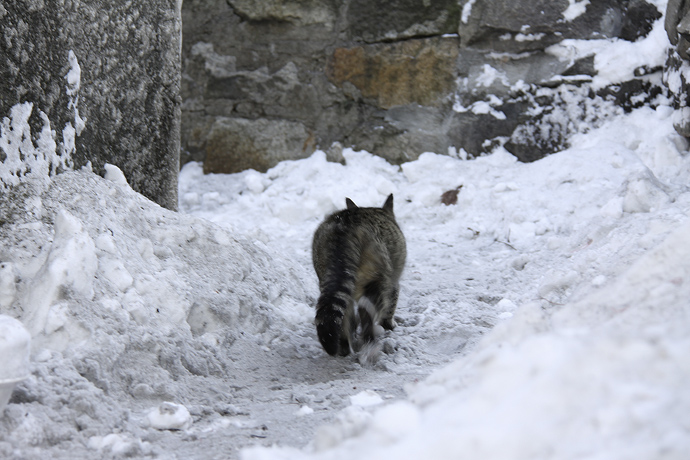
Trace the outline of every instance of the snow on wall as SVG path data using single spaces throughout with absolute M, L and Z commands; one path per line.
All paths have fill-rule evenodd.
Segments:
M 71 150 L 62 154 L 57 153 L 57 144 L 47 116 L 42 111 L 38 111 L 44 123 L 43 127 L 36 140 L 36 145 L 33 140 L 29 120 L 33 110 L 33 103 L 26 102 L 12 107 L 10 116 L 4 118 L 0 127 L 0 148 L 5 155 L 0 165 L 0 188 L 5 188 L 19 184 L 28 176 L 46 176 L 50 174 L 55 174 L 58 169 L 67 169 L 71 163 Z
M 567 39 L 548 48 L 546 52 L 564 61 L 574 62 L 579 59 L 594 55 L 594 65 L 597 73 L 594 77 L 592 83 L 595 90 L 603 88 L 614 83 L 621 83 L 635 78 L 635 70 L 641 67 L 654 68 L 663 67 L 666 57 L 665 50 L 670 46 L 663 26 L 663 20 L 659 19 L 650 33 L 642 39 L 636 42 L 619 39 L 607 40 L 585 40 Z
M 32 133 L 29 120 L 34 110 L 34 104 L 30 102 L 16 104 L 11 108 L 9 116 L 3 118 L 0 128 L 0 189 L 6 189 L 22 182 L 29 176 L 36 177 L 53 175 L 60 171 L 73 169 L 72 156 L 76 149 L 75 141 L 85 127 L 85 122 L 79 115 L 78 105 L 81 71 L 76 55 L 70 49 L 68 57 L 70 68 L 65 76 L 66 84 L 65 90 L 69 98 L 69 108 L 74 111 L 74 124 L 68 121 L 62 131 L 63 141 L 60 146 L 56 142 L 56 134 L 47 115 L 38 108 L 38 113 L 44 124 L 39 134 Z
M 463 23 L 467 24 L 471 15 L 472 11 L 472 8 L 476 0 L 470 0 L 465 4 L 464 3 L 463 7 L 461 15 L 461 19 Z
M 589 0 L 569 0 L 569 5 L 567 9 L 562 13 L 563 17 L 567 21 L 572 21 L 574 20 L 586 12 L 586 9 L 590 2 Z

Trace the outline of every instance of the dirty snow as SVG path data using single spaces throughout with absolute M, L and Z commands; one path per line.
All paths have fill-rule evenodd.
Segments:
M 200 163 L 188 163 L 180 173 L 180 213 L 168 212 L 132 191 L 117 168 L 110 166 L 105 180 L 86 168 L 49 178 L 27 176 L 4 192 L 0 208 L 0 313 L 18 319 L 31 334 L 30 376 L 18 384 L 0 420 L 0 457 L 15 459 L 159 458 L 286 459 L 406 458 L 563 459 L 684 459 L 690 449 L 690 359 L 690 238 L 690 160 L 687 143 L 673 131 L 669 103 L 660 98 L 657 106 L 616 114 L 569 139 L 573 147 L 531 164 L 519 163 L 503 148 L 471 161 L 429 153 L 398 167 L 368 153 L 344 149 L 345 164 L 327 162 L 323 151 L 299 161 L 284 162 L 263 174 L 253 170 L 231 175 L 203 175 Z M 380 206 L 390 192 L 395 194 L 395 212 L 408 241 L 408 263 L 402 279 L 396 330 L 383 334 L 378 362 L 363 367 L 355 357 L 332 358 L 320 349 L 312 320 L 318 288 L 310 262 L 310 237 L 324 215 L 344 207 L 345 196 L 362 206 Z M 448 190 L 458 190 L 457 203 L 446 207 L 439 198 Z M 20 140 L 24 155 L 41 150 L 26 137 Z M 8 148 L 6 129 L 0 147 Z

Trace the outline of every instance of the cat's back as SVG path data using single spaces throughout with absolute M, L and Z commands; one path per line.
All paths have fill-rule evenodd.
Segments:
M 398 225 L 392 212 L 383 208 L 369 207 L 359 207 L 340 210 L 327 217 L 319 226 L 314 235 L 312 247 L 312 253 L 315 265 L 322 265 L 325 258 L 338 260 L 345 253 L 359 252 L 367 248 L 379 252 L 386 252 L 400 264 L 404 263 L 406 256 L 406 245 L 404 236 Z

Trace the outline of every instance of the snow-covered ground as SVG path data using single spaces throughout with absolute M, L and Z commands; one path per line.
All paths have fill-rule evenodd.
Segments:
M 86 170 L 29 180 L 11 189 L 0 208 L 0 313 L 19 319 L 32 335 L 30 376 L 16 387 L 0 421 L 0 458 L 212 458 L 252 460 L 377 458 L 422 459 L 686 459 L 690 448 L 690 231 L 690 157 L 687 143 L 673 131 L 669 104 L 663 97 L 626 115 L 611 107 L 604 121 L 571 139 L 572 148 L 530 164 L 519 163 L 502 148 L 484 157 L 466 161 L 431 153 L 398 167 L 365 152 L 344 151 L 345 164 L 327 163 L 322 151 L 305 160 L 285 162 L 264 174 L 252 171 L 231 175 L 203 175 L 200 164 L 186 164 L 180 175 L 180 214 L 164 210 L 132 191 L 114 167 L 105 180 Z M 381 337 L 382 351 L 376 364 L 360 365 L 355 357 L 331 358 L 320 348 L 313 323 L 317 286 L 310 259 L 311 235 L 321 220 L 351 197 L 359 206 L 379 206 L 394 192 L 396 217 L 408 241 L 408 263 L 402 279 L 397 328 Z M 667 47 L 659 23 L 649 38 L 635 45 L 599 40 L 599 55 L 619 47 L 656 65 Z M 457 204 L 443 205 L 441 194 L 458 189 Z M 617 81 L 602 66 L 599 77 Z

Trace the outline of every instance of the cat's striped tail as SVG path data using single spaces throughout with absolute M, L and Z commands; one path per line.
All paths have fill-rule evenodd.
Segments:
M 316 327 L 319 340 L 327 353 L 333 356 L 337 355 L 346 356 L 351 352 L 352 328 L 356 327 L 354 315 L 353 301 L 354 277 L 343 274 L 332 278 L 322 291 L 316 306 Z

